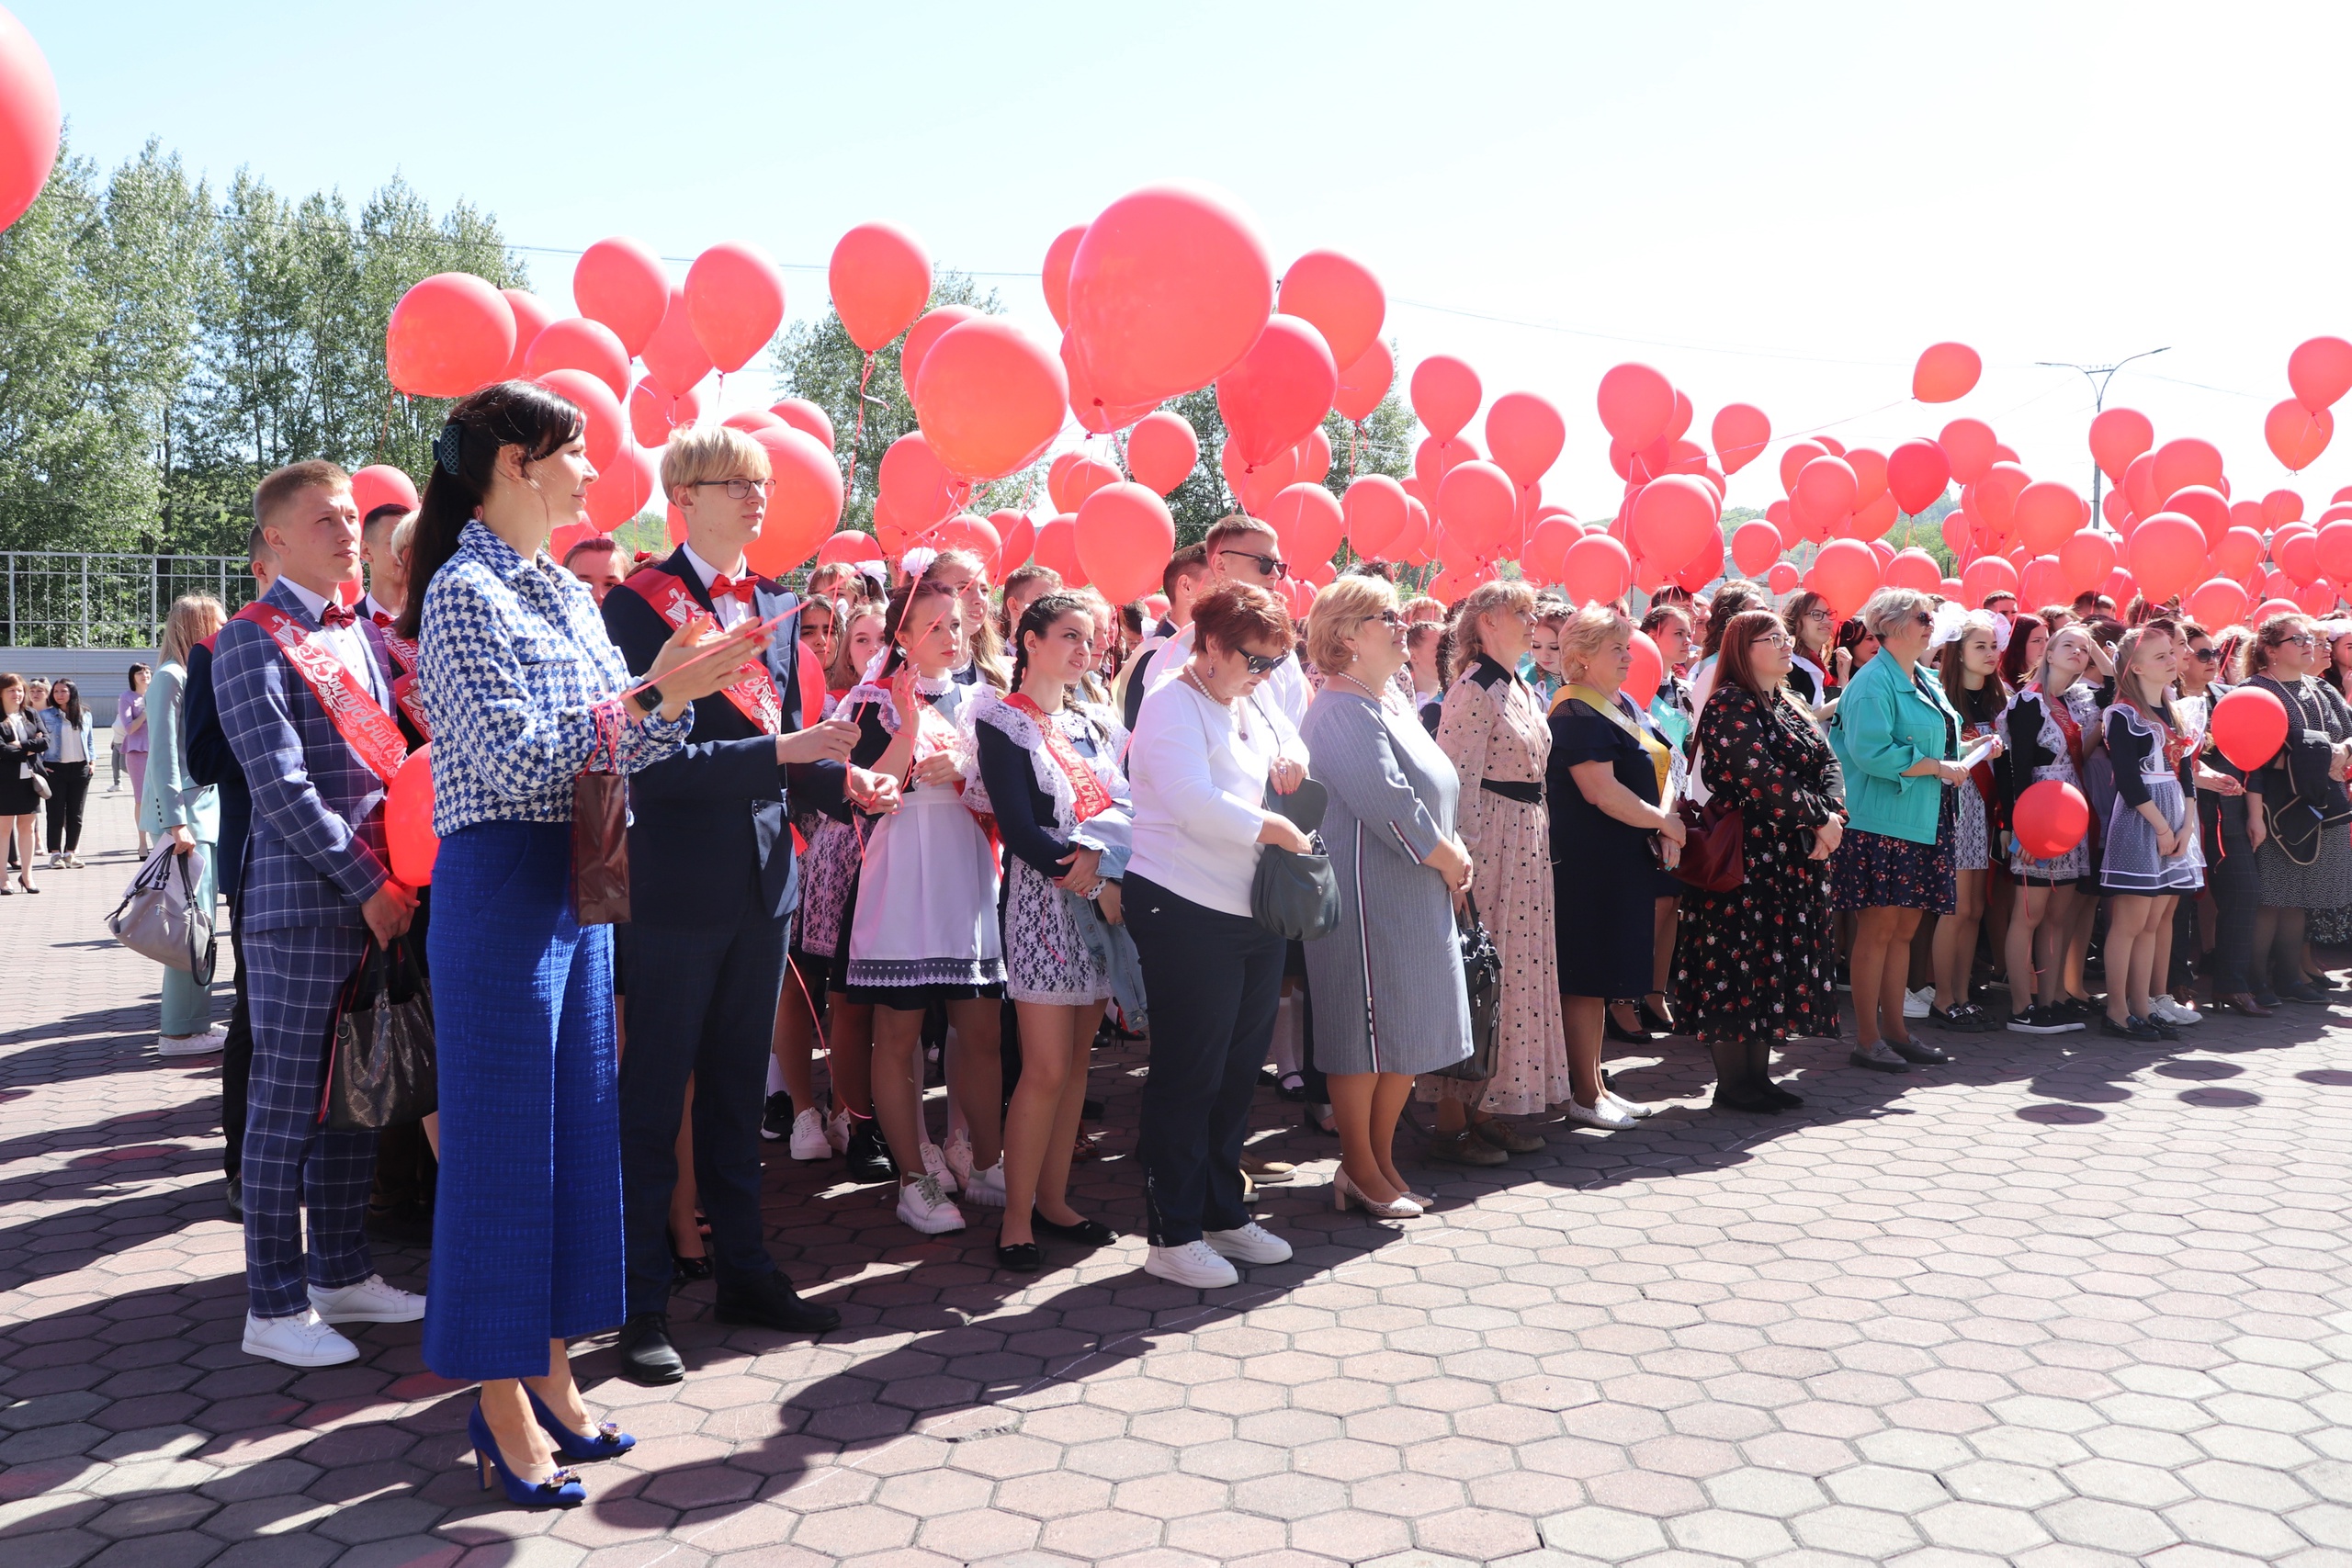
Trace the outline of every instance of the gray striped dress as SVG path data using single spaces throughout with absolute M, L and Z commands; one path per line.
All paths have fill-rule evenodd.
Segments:
M 1337 930 L 1304 947 L 1314 1007 L 1314 1062 L 1325 1074 L 1425 1073 L 1461 1060 L 1470 1054 L 1469 1014 L 1451 896 L 1438 873 L 1419 863 L 1442 837 L 1453 837 L 1460 781 L 1455 767 L 1407 706 L 1384 708 L 1336 678 L 1316 697 L 1301 727 L 1316 777 L 1331 796 L 1321 832 L 1339 882 L 1342 917 Z

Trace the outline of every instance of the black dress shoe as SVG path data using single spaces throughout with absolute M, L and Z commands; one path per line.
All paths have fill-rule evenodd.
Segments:
M 1732 1111 L 1760 1115 L 1777 1115 L 1784 1107 L 1778 1099 L 1758 1089 L 1735 1089 L 1727 1092 L 1719 1088 L 1710 1100 L 1710 1109 Z
M 1058 1239 L 1096 1247 L 1107 1245 L 1116 1239 L 1116 1234 L 1100 1221 L 1087 1219 L 1067 1225 L 1052 1222 L 1033 1212 L 1032 1222 L 1033 1231 Z
M 763 1326 L 788 1333 L 820 1334 L 840 1325 L 841 1314 L 833 1306 L 804 1301 L 783 1274 L 773 1272 L 746 1280 L 723 1284 L 717 1295 L 713 1315 L 720 1323 Z
M 1772 1100 L 1784 1109 L 1801 1108 L 1805 1102 L 1803 1097 L 1789 1089 L 1782 1084 L 1765 1079 L 1758 1079 L 1756 1085 L 1756 1093 Z
M 851 1179 L 861 1184 L 897 1180 L 899 1173 L 875 1121 L 869 1117 L 856 1120 L 844 1152 L 845 1163 Z
M 616 1342 L 622 1376 L 639 1386 L 659 1386 L 683 1382 L 684 1371 L 683 1359 L 670 1340 L 666 1314 L 659 1312 L 634 1314 L 625 1322 Z
M 1035 1242 L 1010 1244 L 1000 1243 L 995 1246 L 996 1263 L 1000 1269 L 1015 1273 L 1035 1274 L 1042 1271 L 1043 1260 L 1041 1249 Z
M 1607 1039 L 1613 1042 L 1631 1044 L 1647 1044 L 1655 1043 L 1656 1036 L 1645 1031 L 1629 1030 L 1618 1022 L 1612 1005 L 1604 1009 L 1604 1032 Z
M 226 1178 L 224 1198 L 226 1209 L 230 1217 L 242 1224 L 243 1215 L 242 1198 L 242 1175 L 231 1175 Z
M 673 1253 L 673 1286 L 683 1286 L 712 1278 L 714 1270 L 710 1258 L 707 1256 L 690 1258 Z

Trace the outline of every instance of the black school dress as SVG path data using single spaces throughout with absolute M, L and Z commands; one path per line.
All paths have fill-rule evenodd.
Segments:
M 1651 989 L 1654 902 L 1660 874 L 1650 846 L 1654 834 L 1612 818 L 1585 799 L 1570 771 L 1579 763 L 1607 761 L 1617 782 L 1652 807 L 1661 799 L 1656 768 L 1649 751 L 1627 730 L 1564 689 L 1548 716 L 1553 740 L 1546 773 L 1559 986 L 1564 995 L 1603 998 L 1637 997 Z M 1612 697 L 1627 722 L 1646 727 L 1645 716 L 1621 694 Z

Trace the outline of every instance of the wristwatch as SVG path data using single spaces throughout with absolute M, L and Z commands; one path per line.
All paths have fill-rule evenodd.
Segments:
M 638 704 L 648 717 L 657 714 L 665 700 L 663 694 L 658 686 L 649 685 L 634 694 L 632 700 Z

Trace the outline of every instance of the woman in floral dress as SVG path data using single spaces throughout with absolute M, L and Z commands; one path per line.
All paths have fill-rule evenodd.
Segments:
M 1683 897 L 1677 968 L 1677 989 L 1694 1032 L 1708 1043 L 1717 1068 L 1714 1107 L 1769 1114 L 1804 1102 L 1768 1077 L 1772 1043 L 1800 1036 L 1836 1037 L 1839 1026 L 1830 969 L 1833 949 L 1828 857 L 1843 832 L 1842 775 L 1834 753 L 1785 684 L 1794 645 L 1770 610 L 1743 611 L 1725 627 L 1719 651 L 1718 677 L 1698 724 L 1703 776 L 1714 800 L 1743 814 L 1744 880 L 1726 893 L 1690 890 Z

